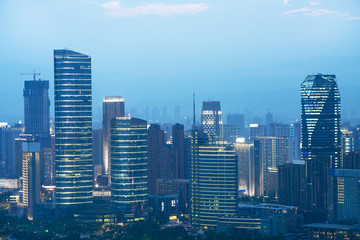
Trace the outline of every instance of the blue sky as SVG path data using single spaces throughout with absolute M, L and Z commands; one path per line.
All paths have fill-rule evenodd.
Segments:
M 121 95 L 125 97 L 127 108 L 136 107 L 140 113 L 144 107 L 167 106 L 170 115 L 174 105 L 181 105 L 182 115 L 191 115 L 192 92 L 197 92 L 198 107 L 203 99 L 221 100 L 224 112 L 246 112 L 255 115 L 263 114 L 269 109 L 284 120 L 286 115 L 292 120 L 300 116 L 300 85 L 306 75 L 320 72 L 336 74 L 342 97 L 343 113 L 348 116 L 357 111 L 360 117 L 359 101 L 360 79 L 360 2 L 355 0 L 344 1 L 328 0 L 314 1 L 294 0 L 178 0 L 138 1 L 130 0 L 112 1 L 90 0 L 44 0 L 26 1 L 0 0 L 0 79 L 2 86 L 0 93 L 1 102 L 10 104 L 1 104 L 0 121 L 10 121 L 23 118 L 22 90 L 24 77 L 20 73 L 36 70 L 41 72 L 41 78 L 53 81 L 53 50 L 66 47 L 92 56 L 93 78 L 93 96 L 94 118 L 100 118 L 101 98 L 107 95 Z

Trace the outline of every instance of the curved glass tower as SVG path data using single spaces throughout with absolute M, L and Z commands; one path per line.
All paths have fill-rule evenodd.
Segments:
M 56 204 L 58 208 L 66 208 L 73 207 L 79 210 L 88 206 L 92 201 L 93 178 L 92 157 L 92 102 L 91 79 L 91 57 L 87 55 L 65 49 L 63 50 L 54 50 L 55 110 L 55 162 Z
M 301 85 L 301 126 L 302 160 L 305 160 L 306 167 L 307 195 L 306 208 L 309 213 L 313 213 L 315 220 L 320 221 L 326 219 L 327 205 L 327 187 L 328 171 L 329 167 L 336 168 L 340 168 L 342 164 L 341 161 L 341 137 L 340 126 L 341 122 L 340 99 L 340 94 L 338 89 L 335 75 L 325 75 L 320 74 L 316 75 L 309 75 Z
M 147 196 L 148 196 L 147 181 L 147 122 L 144 120 L 128 117 L 117 117 L 111 121 L 111 201 L 115 210 L 119 215 L 120 220 L 124 222 L 131 222 L 145 219 Z

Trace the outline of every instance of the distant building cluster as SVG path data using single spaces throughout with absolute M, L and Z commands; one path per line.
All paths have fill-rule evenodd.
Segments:
M 102 128 L 93 130 L 92 77 L 91 57 L 68 49 L 54 50 L 54 119 L 50 119 L 49 81 L 33 79 L 25 81 L 23 92 L 24 102 L 24 122 L 11 125 L 5 122 L 0 122 L 0 188 L 12 190 L 11 207 L 14 214 L 26 215 L 29 220 L 45 219 L 50 217 L 88 223 L 117 224 L 122 225 L 153 218 L 163 223 L 174 222 L 191 224 L 191 233 L 198 234 L 210 230 L 226 233 L 233 230 L 254 235 L 274 236 L 281 235 L 297 239 L 356 239 L 359 233 L 358 224 L 360 220 L 360 125 L 353 127 L 348 123 L 341 123 L 341 99 L 335 75 L 309 74 L 301 84 L 301 120 L 288 123 L 276 122 L 272 113 L 268 112 L 263 124 L 260 117 L 248 120 L 244 114 L 227 114 L 225 122 L 220 101 L 204 101 L 202 105 L 200 124 L 195 121 L 195 111 L 192 124 L 190 118 L 183 124 L 176 121 L 170 124 L 139 118 L 135 114 L 127 115 L 124 96 L 104 96 L 102 104 Z M 180 119 L 180 108 L 175 107 L 175 116 Z M 162 112 L 166 120 L 167 108 Z M 154 111 L 153 116 L 159 115 L 158 111 Z

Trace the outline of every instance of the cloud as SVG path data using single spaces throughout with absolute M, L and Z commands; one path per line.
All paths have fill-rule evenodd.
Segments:
M 285 4 L 288 4 L 290 0 L 283 0 L 284 5 Z
M 311 7 L 312 6 L 316 6 L 321 4 L 317 2 L 316 2 L 310 2 Z
M 360 16 L 352 16 L 347 19 L 349 20 L 360 20 Z
M 331 14 L 335 14 L 336 12 L 331 10 L 323 9 L 305 8 L 299 8 L 301 9 L 297 9 L 284 12 L 282 15 L 300 14 L 304 15 L 313 16 L 318 16 Z
M 112 1 L 100 5 L 106 10 L 106 14 L 111 17 L 117 18 L 122 17 L 127 18 L 134 17 L 142 15 L 150 15 L 169 16 L 183 14 L 194 14 L 202 12 L 208 10 L 209 7 L 205 4 L 201 3 L 195 4 L 184 4 L 172 5 L 157 3 L 148 5 L 138 6 L 126 8 L 121 6 L 120 1 Z

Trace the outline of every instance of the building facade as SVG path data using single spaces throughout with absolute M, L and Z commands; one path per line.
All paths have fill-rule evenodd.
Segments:
M 202 106 L 201 119 L 201 126 L 203 131 L 207 134 L 213 138 L 221 139 L 223 135 L 223 128 L 222 113 L 220 103 L 219 101 L 204 101 Z
M 92 149 L 92 98 L 91 75 L 91 57 L 87 55 L 70 50 L 65 49 L 63 50 L 54 50 L 54 62 L 55 116 L 55 163 L 56 205 L 59 211 L 75 210 L 86 209 L 92 202 L 93 178 Z
M 340 94 L 338 89 L 335 75 L 325 75 L 320 74 L 316 75 L 308 75 L 301 85 L 301 126 L 302 158 L 305 162 L 306 168 L 307 183 L 306 206 L 308 218 L 314 221 L 325 221 L 327 214 L 327 193 L 328 171 L 329 167 L 336 168 L 342 167 L 341 158 L 341 134 L 340 127 L 341 121 L 340 98 Z
M 40 204 L 40 142 L 31 142 L 23 141 L 22 144 L 22 184 L 23 202 L 23 206 L 27 208 L 27 216 L 29 220 L 33 220 L 35 213 L 37 204 Z
M 240 138 L 234 145 L 236 152 L 238 160 L 238 189 L 239 195 L 255 196 L 255 175 L 254 152 L 254 145 L 253 141 L 246 141 L 245 138 Z
M 118 215 L 118 219 L 123 222 L 131 222 L 145 219 L 147 199 L 148 194 L 147 177 L 147 122 L 144 120 L 128 117 L 117 117 L 111 121 L 111 202 L 114 209 Z
M 49 87 L 49 81 L 39 80 L 34 80 L 29 81 L 25 81 L 25 84 L 23 92 L 24 100 L 24 120 L 25 134 L 32 134 L 41 144 L 42 148 L 46 147 L 50 147 L 51 142 L 50 135 L 50 102 L 48 93 Z
M 110 138 L 111 124 L 111 120 L 117 117 L 125 117 L 125 107 L 124 98 L 122 97 L 114 96 L 104 97 L 102 106 L 103 110 L 102 131 L 103 138 L 102 136 L 103 146 L 103 173 L 106 174 L 110 174 L 111 169 L 110 146 Z
M 215 229 L 217 225 L 217 218 L 224 215 L 235 215 L 237 211 L 238 182 L 237 175 L 237 156 L 233 147 L 222 145 L 215 145 L 203 144 L 207 142 L 199 134 L 197 129 L 193 129 L 193 144 L 191 164 L 191 169 L 190 190 L 191 196 L 190 201 L 191 205 L 190 218 L 192 230 L 195 231 L 210 229 Z

